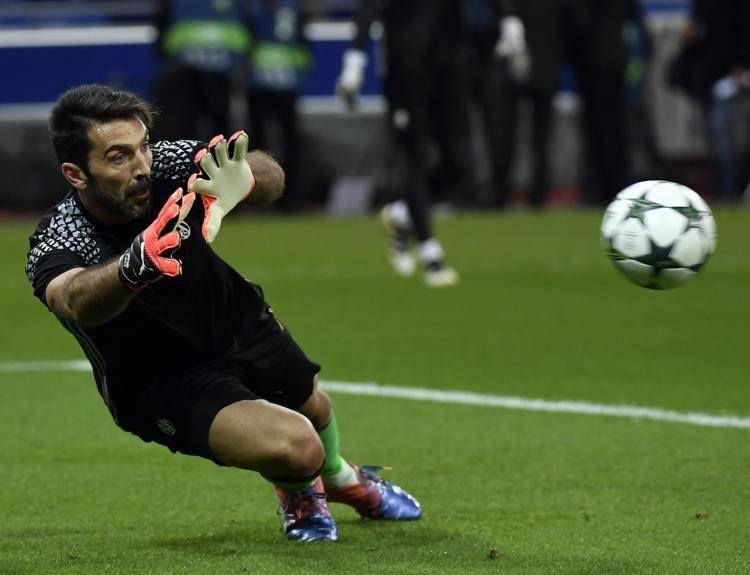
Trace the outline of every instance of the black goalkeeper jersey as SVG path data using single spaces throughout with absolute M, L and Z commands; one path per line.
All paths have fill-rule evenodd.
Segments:
M 261 288 L 247 281 L 217 255 L 201 235 L 204 211 L 199 197 L 186 219 L 178 229 L 183 241 L 175 256 L 182 260 L 182 275 L 175 278 L 164 278 L 143 289 L 122 314 L 104 324 L 94 327 L 83 327 L 64 320 L 63 325 L 75 336 L 92 365 L 99 390 L 113 415 L 118 398 L 132 397 L 164 376 L 173 375 L 241 348 L 251 335 L 264 305 Z M 139 221 L 121 226 L 104 226 L 88 214 L 73 190 L 44 216 L 31 237 L 26 272 L 36 295 L 46 306 L 45 291 L 50 281 L 71 268 L 94 266 L 115 259 L 128 248 L 135 236 L 150 224 L 170 194 L 178 187 L 185 189 L 188 177 L 197 169 L 192 160 L 197 150 L 206 145 L 196 141 L 162 142 L 152 145 L 153 213 Z

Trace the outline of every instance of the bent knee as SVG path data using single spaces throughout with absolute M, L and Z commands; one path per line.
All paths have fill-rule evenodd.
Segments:
M 280 471 L 274 475 L 297 479 L 310 477 L 320 470 L 324 462 L 325 454 L 323 445 L 319 437 L 310 423 L 306 418 L 300 417 L 300 425 L 296 425 L 291 429 L 287 429 L 283 435 L 274 443 L 274 466 Z
M 274 477 L 305 478 L 311 476 L 322 467 L 325 455 L 322 443 L 311 423 L 307 418 L 291 410 L 263 401 L 242 401 L 227 407 L 218 414 L 211 428 L 209 438 L 210 447 L 217 459 L 226 465 L 255 470 L 267 476 Z

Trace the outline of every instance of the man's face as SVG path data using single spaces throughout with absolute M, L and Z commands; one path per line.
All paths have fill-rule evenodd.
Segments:
M 153 202 L 151 180 L 152 153 L 148 143 L 148 132 L 142 121 L 136 118 L 95 124 L 87 133 L 92 145 L 88 155 L 88 165 L 89 177 L 84 191 L 88 204 L 96 210 L 94 214 L 111 223 L 125 223 L 145 216 L 151 209 Z

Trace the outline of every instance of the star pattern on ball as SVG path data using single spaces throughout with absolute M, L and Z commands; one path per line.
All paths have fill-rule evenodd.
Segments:
M 632 201 L 628 212 L 625 218 L 634 218 L 645 224 L 645 215 L 647 212 L 661 207 L 660 205 L 642 197 Z

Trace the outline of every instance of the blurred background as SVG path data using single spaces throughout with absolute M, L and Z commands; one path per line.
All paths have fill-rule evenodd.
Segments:
M 540 208 L 604 204 L 623 186 L 642 179 L 672 179 L 693 187 L 712 203 L 742 203 L 748 179 L 750 108 L 747 2 L 740 0 L 522 0 L 515 3 L 524 27 L 530 66 L 521 71 L 497 54 L 495 43 L 502 29 L 486 0 L 457 0 L 461 10 L 460 43 L 453 51 L 458 65 L 432 90 L 436 93 L 451 85 L 466 86 L 463 95 L 432 117 L 435 132 L 431 149 L 433 201 L 447 209 L 515 209 L 526 206 Z M 372 24 L 360 97 L 350 106 L 335 95 L 344 52 L 352 46 L 358 0 L 205 0 L 201 2 L 142 0 L 0 0 L 0 133 L 0 210 L 9 213 L 37 212 L 56 202 L 66 190 L 45 131 L 50 106 L 62 91 L 83 83 L 103 83 L 134 91 L 158 104 L 163 113 L 156 137 L 209 139 L 214 133 L 246 129 L 257 146 L 270 150 L 287 169 L 289 190 L 278 212 L 322 211 L 339 216 L 367 213 L 392 198 L 394 165 L 382 80 L 383 25 Z M 466 142 L 457 153 L 469 154 L 469 180 L 452 182 L 443 152 L 445 142 Z M 469 131 L 458 136 L 441 127 L 457 109 L 468 110 Z M 190 42 L 209 37 L 232 53 L 229 59 L 199 50 Z

